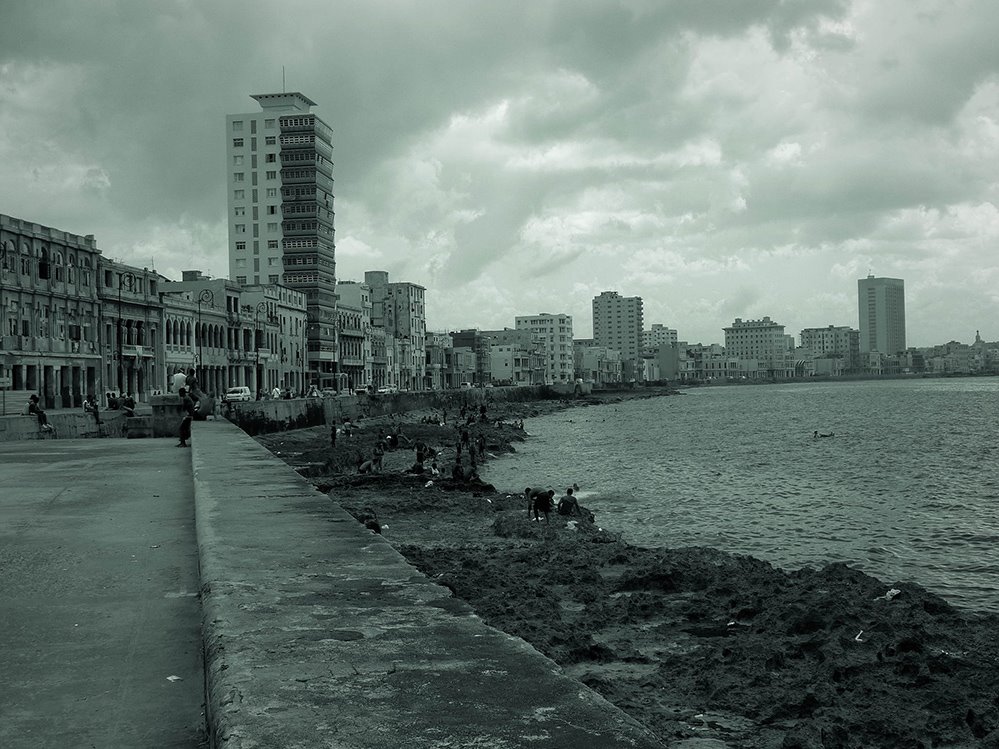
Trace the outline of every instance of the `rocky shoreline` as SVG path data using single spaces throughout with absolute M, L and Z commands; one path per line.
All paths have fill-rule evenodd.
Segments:
M 999 747 L 999 617 L 957 609 L 915 583 L 885 583 L 840 563 L 817 570 L 784 571 L 757 559 L 708 548 L 650 549 L 629 545 L 596 522 L 552 514 L 549 523 L 531 521 L 520 486 L 499 492 L 491 486 L 407 472 L 415 460 L 412 446 L 387 452 L 382 473 L 356 473 L 358 458 L 367 458 L 379 431 L 401 428 L 403 440 L 438 447 L 441 470 L 449 475 L 460 430 L 437 424 L 428 412 L 365 422 L 331 448 L 327 429 L 306 429 L 257 437 L 262 444 L 312 480 L 359 520 L 375 527 L 415 566 L 470 604 L 488 624 L 528 641 L 573 676 L 655 731 L 665 747 Z M 516 420 L 568 407 L 608 401 L 593 399 L 490 405 L 487 423 L 478 421 L 465 427 L 485 442 L 486 457 L 508 450 L 526 437 Z

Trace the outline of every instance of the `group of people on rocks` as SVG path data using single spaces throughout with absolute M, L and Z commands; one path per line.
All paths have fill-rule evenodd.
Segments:
M 557 504 L 553 504 L 556 492 L 552 489 L 533 489 L 529 487 L 525 488 L 524 496 L 528 503 L 528 517 L 538 522 L 543 515 L 545 523 L 549 522 L 549 516 L 553 509 L 560 515 L 567 516 L 577 515 L 583 517 L 583 512 L 573 492 L 579 488 L 575 483 L 572 487 L 567 487 L 563 496 L 558 500 Z

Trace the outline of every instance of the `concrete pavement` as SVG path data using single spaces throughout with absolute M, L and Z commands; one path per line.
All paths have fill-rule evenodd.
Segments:
M 142 747 L 189 749 L 204 745 L 202 645 L 190 451 L 176 448 L 173 440 L 58 440 L 0 443 L 0 744 L 5 749 L 88 747 L 135 749 Z

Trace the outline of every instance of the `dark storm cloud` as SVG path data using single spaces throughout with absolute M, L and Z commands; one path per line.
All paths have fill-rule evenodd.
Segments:
M 356 278 L 375 265 L 427 286 L 433 327 L 499 327 L 556 299 L 576 318 L 577 335 L 588 334 L 589 295 L 610 288 L 648 298 L 647 320 L 690 330 L 689 338 L 717 339 L 730 313 L 813 317 L 815 298 L 832 299 L 829 323 L 852 324 L 855 275 L 877 264 L 877 272 L 911 278 L 933 316 L 910 310 L 914 326 L 952 324 L 939 312 L 955 284 L 927 281 L 988 265 L 999 230 L 995 174 L 999 171 L 999 63 L 994 42 L 999 18 L 986 0 L 687 0 L 541 0 L 533 2 L 314 0 L 265 5 L 223 0 L 7 2 L 0 26 L 0 154 L 7 178 L 0 188 L 0 210 L 78 233 L 95 233 L 106 252 L 144 264 L 151 255 L 167 273 L 200 265 L 213 274 L 226 273 L 224 114 L 257 109 L 249 94 L 281 90 L 283 66 L 288 89 L 305 92 L 334 131 L 339 273 Z M 964 304 L 952 323 L 967 328 L 973 317 Z M 988 295 L 980 309 L 999 312 Z

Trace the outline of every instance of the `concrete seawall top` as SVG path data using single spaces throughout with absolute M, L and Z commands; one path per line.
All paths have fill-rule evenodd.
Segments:
M 208 723 L 216 748 L 237 749 L 453 747 L 642 749 L 662 746 L 647 730 L 591 690 L 564 675 L 558 666 L 521 640 L 487 626 L 465 605 L 411 566 L 381 537 L 372 533 L 251 438 L 226 421 L 195 424 L 193 459 L 204 622 Z

